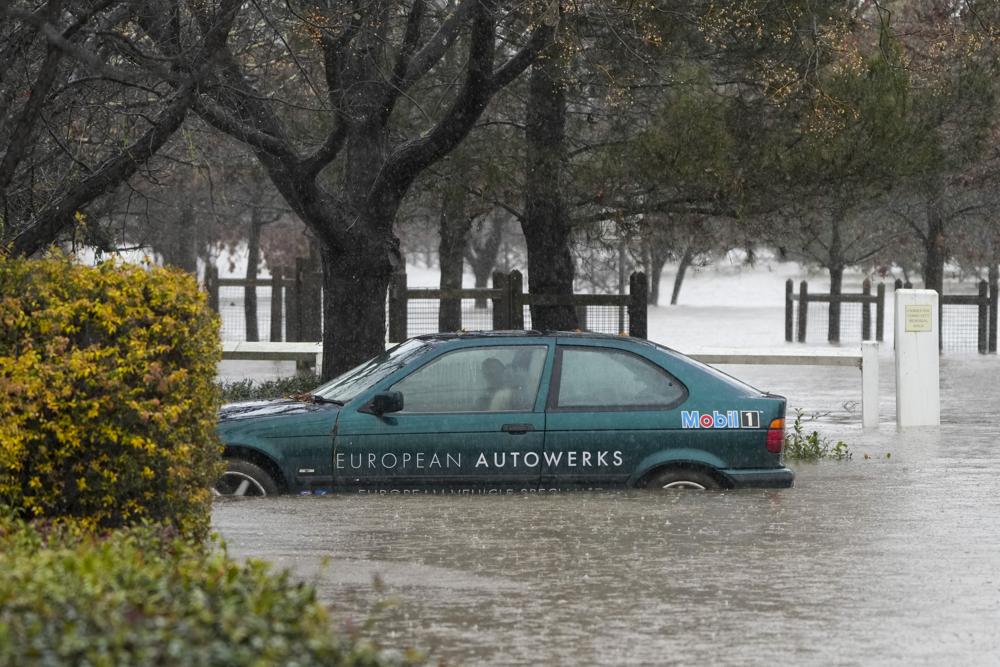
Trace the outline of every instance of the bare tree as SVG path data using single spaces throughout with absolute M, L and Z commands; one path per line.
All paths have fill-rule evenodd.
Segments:
M 78 226 L 92 232 L 82 208 L 130 178 L 164 145 L 183 122 L 205 76 L 213 69 L 215 56 L 223 46 L 240 2 L 224 0 L 204 11 L 202 29 L 191 30 L 191 16 L 177 1 L 154 4 L 135 0 L 49 0 L 43 3 L 9 2 L 0 3 L 0 14 L 5 20 L 0 30 L 4 67 L 0 72 L 0 243 L 11 253 L 29 255 L 54 242 L 65 230 Z M 153 14 L 169 36 L 170 49 L 156 48 L 134 22 L 135 16 Z
M 321 2 L 271 3 L 262 0 L 246 6 L 230 45 L 222 50 L 221 63 L 210 85 L 199 90 L 194 107 L 205 121 L 249 145 L 292 210 L 307 224 L 320 245 L 324 274 L 324 377 L 330 377 L 383 350 L 385 327 L 384 299 L 390 276 L 401 260 L 392 226 L 402 200 L 416 176 L 460 144 L 496 92 L 511 82 L 530 64 L 551 33 L 559 15 L 546 11 L 547 3 L 507 3 L 496 0 L 465 0 L 443 3 L 425 0 L 334 3 Z M 460 82 L 437 91 L 433 103 L 415 104 L 415 90 L 448 50 L 464 48 L 465 65 Z M 155 39 L 164 48 L 169 47 L 168 34 L 162 31 Z

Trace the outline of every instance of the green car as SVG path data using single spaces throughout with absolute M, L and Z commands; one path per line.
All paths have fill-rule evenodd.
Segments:
M 335 491 L 390 493 L 512 493 L 629 487 L 706 489 L 792 486 L 794 475 L 782 462 L 786 399 L 762 392 L 667 348 L 640 339 L 584 333 L 544 333 L 527 331 L 437 334 L 412 338 L 320 387 L 304 400 L 260 401 L 223 406 L 217 429 L 229 467 L 215 487 L 220 495 L 324 494 Z

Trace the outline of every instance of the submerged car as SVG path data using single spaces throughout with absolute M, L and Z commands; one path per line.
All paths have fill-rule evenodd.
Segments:
M 217 432 L 224 445 L 228 469 L 215 487 L 220 495 L 324 494 L 335 491 L 425 493 L 511 493 L 625 487 L 706 489 L 792 486 L 794 475 L 782 462 L 786 399 L 757 390 L 721 372 L 667 348 L 642 339 L 595 334 L 522 331 L 437 334 L 412 338 L 303 396 L 292 399 L 231 404 L 221 409 Z

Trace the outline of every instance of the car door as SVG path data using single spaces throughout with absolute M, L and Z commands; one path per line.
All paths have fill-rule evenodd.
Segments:
M 341 415 L 334 441 L 334 481 L 339 488 L 378 489 L 400 489 L 406 491 L 517 491 L 537 488 L 545 428 L 545 417 L 540 389 L 551 372 L 551 343 L 473 345 L 445 350 L 401 378 L 393 378 L 378 390 L 401 392 L 403 399 L 403 410 L 380 416 L 364 412 L 364 405 L 348 406 Z
M 653 450 L 663 448 L 678 420 L 677 409 L 688 395 L 686 387 L 663 368 L 649 359 L 612 341 L 559 340 L 557 345 L 546 413 L 546 434 L 543 457 L 542 485 L 558 488 L 600 488 L 624 484 L 640 461 Z

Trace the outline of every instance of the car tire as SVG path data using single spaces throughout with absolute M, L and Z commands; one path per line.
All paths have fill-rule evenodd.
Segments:
M 648 478 L 644 486 L 648 489 L 659 490 L 716 490 L 721 488 L 719 481 L 708 473 L 696 469 L 684 468 L 668 468 L 655 473 Z
M 275 481 L 266 471 L 257 465 L 241 459 L 227 459 L 227 469 L 212 488 L 216 496 L 255 497 L 278 495 L 279 490 Z

